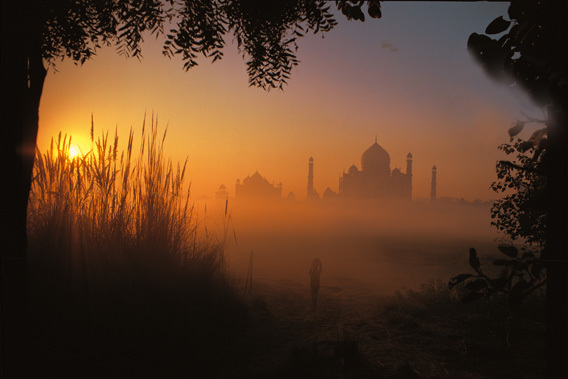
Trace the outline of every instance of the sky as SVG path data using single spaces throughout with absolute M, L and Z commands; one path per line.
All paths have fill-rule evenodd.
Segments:
M 184 72 L 181 59 L 167 59 L 161 53 L 162 39 L 147 38 L 142 47 L 143 59 L 124 58 L 112 47 L 101 49 L 95 57 L 81 66 L 68 61 L 55 62 L 57 71 L 49 69 L 41 101 L 38 146 L 43 151 L 48 148 L 50 139 L 60 132 L 70 135 L 83 150 L 88 150 L 91 113 L 95 122 L 95 134 L 116 129 L 124 144 L 128 138 L 128 132 L 132 127 L 138 142 L 143 118 L 157 117 L 159 130 L 167 128 L 166 155 L 176 162 L 188 159 L 188 176 L 194 198 L 213 197 L 219 185 L 225 184 L 233 197 L 235 182 L 257 171 L 271 182 L 282 183 L 284 196 L 293 191 L 299 200 L 305 199 L 309 158 L 314 157 L 314 187 L 321 195 L 327 187 L 338 192 L 338 176 L 355 163 L 359 168 L 361 154 L 376 140 L 390 155 L 392 168 L 406 169 L 406 154 L 413 154 L 413 199 L 429 198 L 432 165 L 437 165 L 438 196 L 490 200 L 497 196 L 488 187 L 496 179 L 495 162 L 504 157 L 496 147 L 508 140 L 507 129 L 525 113 L 538 115 L 538 110 L 517 90 L 494 84 L 468 54 L 466 47 L 468 36 L 474 32 L 481 33 L 493 19 L 506 13 L 507 3 L 433 3 L 383 2 L 381 20 L 348 21 L 338 14 L 339 25 L 326 35 L 309 35 L 299 40 L 298 58 L 300 62 L 284 90 L 265 91 L 248 86 L 245 63 L 229 36 L 223 59 L 212 64 L 208 59 L 200 59 L 199 66 Z

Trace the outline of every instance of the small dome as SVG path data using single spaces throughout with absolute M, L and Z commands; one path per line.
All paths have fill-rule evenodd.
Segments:
M 350 173 L 350 174 L 358 172 L 358 170 L 357 166 L 353 164 L 350 168 L 349 167 L 348 173 Z
M 222 183 L 219 187 L 219 191 L 224 191 L 226 190 L 226 186 L 223 184 Z
M 309 160 L 311 162 L 315 161 L 314 160 L 313 157 L 310 157 Z
M 401 173 L 401 170 L 398 168 L 396 168 L 391 172 L 395 175 L 397 175 Z
M 388 153 L 376 142 L 368 148 L 363 154 L 361 158 L 361 166 L 362 171 L 367 171 L 384 175 L 388 176 L 390 173 L 390 157 Z
M 434 165 L 432 168 L 433 171 L 437 170 L 437 167 Z
M 409 152 L 407 156 L 408 159 L 412 159 L 413 157 L 411 153 Z

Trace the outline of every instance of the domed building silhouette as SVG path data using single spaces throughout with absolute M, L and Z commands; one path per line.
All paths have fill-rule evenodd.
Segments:
M 252 176 L 248 176 L 242 180 L 242 185 L 238 178 L 235 187 L 235 197 L 239 199 L 274 199 L 281 198 L 282 194 L 282 182 L 277 187 L 270 183 L 256 171 Z
M 391 171 L 390 166 L 390 156 L 386 150 L 378 144 L 375 138 L 375 143 L 368 148 L 361 156 L 361 170 L 355 164 L 349 168 L 347 172 L 343 172 L 339 179 L 339 196 L 343 198 L 393 198 L 412 199 L 412 153 L 407 154 L 407 164 L 406 173 L 402 173 L 400 169 L 396 168 Z
M 225 185 L 223 184 L 221 184 L 218 189 L 218 190 L 215 194 L 215 198 L 224 200 L 228 198 L 229 194 Z

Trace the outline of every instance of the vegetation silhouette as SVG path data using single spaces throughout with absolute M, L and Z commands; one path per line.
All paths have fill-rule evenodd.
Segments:
M 542 249 L 546 242 L 547 213 L 545 209 L 546 181 L 543 168 L 546 152 L 541 143 L 546 134 L 546 129 L 537 129 L 527 142 L 514 136 L 524 126 L 519 123 L 510 130 L 511 142 L 498 147 L 508 155 L 516 154 L 514 161 L 500 160 L 496 164 L 498 180 L 492 184 L 492 189 L 499 194 L 514 190 L 494 203 L 491 209 L 492 225 L 515 241 L 529 245 L 530 249 L 522 248 L 522 255 L 513 244 L 502 244 L 497 247 L 508 259 L 495 259 L 492 264 L 502 268 L 499 277 L 491 278 L 483 272 L 475 249 L 470 249 L 469 266 L 475 270 L 475 274 L 460 274 L 450 281 L 451 288 L 464 282 L 468 293 L 462 300 L 466 302 L 497 293 L 508 294 L 511 308 L 515 311 L 526 297 L 546 284 L 545 262 L 542 256 Z
M 516 214 L 514 208 L 505 208 L 510 202 L 510 197 L 495 206 L 504 214 L 498 218 L 497 227 L 503 227 L 515 237 L 517 233 L 514 225 L 524 225 L 527 207 L 537 212 L 542 208 L 546 223 L 538 222 L 536 227 L 543 246 L 542 257 L 546 267 L 547 311 L 547 377 L 552 378 L 564 377 L 568 372 L 568 364 L 563 356 L 568 338 L 565 315 L 567 298 L 567 282 L 566 275 L 568 263 L 566 248 L 568 244 L 566 231 L 567 225 L 567 191 L 566 177 L 568 170 L 568 147 L 566 110 L 567 98 L 567 59 L 566 4 L 562 1 L 512 0 L 508 9 L 508 19 L 499 16 L 488 25 L 485 32 L 490 35 L 500 35 L 499 40 L 473 32 L 468 41 L 468 49 L 493 79 L 508 85 L 521 87 L 529 94 L 535 103 L 543 107 L 546 118 L 543 122 L 546 128 L 536 132 L 521 149 L 534 149 L 532 160 L 541 165 L 542 173 L 546 183 L 543 187 L 543 203 L 539 204 L 535 195 L 532 202 L 522 204 L 522 214 Z M 536 172 L 528 160 L 520 165 L 504 164 L 519 170 L 508 179 L 517 178 L 512 184 L 519 197 L 524 190 L 522 182 L 524 176 Z M 509 131 L 511 137 L 516 136 L 530 120 L 524 120 L 515 124 Z M 538 188 L 540 184 L 537 178 L 531 178 L 529 189 Z M 502 174 L 503 167 L 498 167 L 498 173 Z
M 541 250 L 546 241 L 547 212 L 545 208 L 546 202 L 546 190 L 547 184 L 543 164 L 546 153 L 540 143 L 546 134 L 546 129 L 539 129 L 533 133 L 528 141 L 515 137 L 511 137 L 510 143 L 503 144 L 498 148 L 509 155 L 516 154 L 515 160 L 499 160 L 496 166 L 498 181 L 494 182 L 491 187 L 496 193 L 507 194 L 504 197 L 495 201 L 491 209 L 492 224 L 499 230 L 510 236 L 513 240 L 521 239 Z M 507 193 L 513 188 L 514 193 Z
M 160 138 L 156 121 L 152 120 L 150 127 L 143 123 L 139 151 L 136 156 L 133 132 L 129 136 L 126 151 L 118 149 L 119 135 L 109 138 L 108 132 L 96 139 L 91 125 L 91 151 L 72 159 L 68 154 L 71 138 L 59 135 L 45 154 L 38 151 L 30 196 L 29 223 L 29 342 L 28 355 L 33 364 L 16 376 L 32 377 L 57 373 L 59 377 L 173 377 L 183 371 L 200 375 L 206 372 L 214 377 L 219 350 L 246 325 L 247 312 L 225 270 L 226 230 L 219 231 L 219 238 L 206 238 L 189 199 L 189 188 L 184 184 L 185 164 L 176 166 L 164 157 L 164 135 Z

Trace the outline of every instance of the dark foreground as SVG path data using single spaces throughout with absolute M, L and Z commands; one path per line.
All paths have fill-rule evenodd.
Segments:
M 261 280 L 256 282 L 251 293 L 243 295 L 241 290 L 211 289 L 211 283 L 202 283 L 202 288 L 175 294 L 175 289 L 152 286 L 132 292 L 127 289 L 113 288 L 114 295 L 91 293 L 89 300 L 74 300 L 71 289 L 60 289 L 59 295 L 53 295 L 52 289 L 42 289 L 43 300 L 31 305 L 29 375 L 34 377 L 111 378 L 446 378 L 538 378 L 544 376 L 544 349 L 543 296 L 533 296 L 518 313 L 510 316 L 505 299 L 482 300 L 465 306 L 443 283 L 425 285 L 422 290 L 385 297 L 374 296 L 354 280 L 345 278 L 322 284 L 319 306 L 312 312 L 307 283 Z M 132 293 L 140 294 L 140 298 L 132 298 Z

